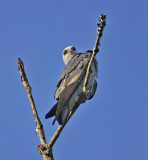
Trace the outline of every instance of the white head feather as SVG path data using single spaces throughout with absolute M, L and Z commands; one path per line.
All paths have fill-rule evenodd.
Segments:
M 71 46 L 67 47 L 63 50 L 63 60 L 66 65 L 70 59 L 75 55 L 78 54 L 75 47 Z

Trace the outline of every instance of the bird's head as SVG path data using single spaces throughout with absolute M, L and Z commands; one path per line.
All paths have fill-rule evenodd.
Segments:
M 75 47 L 71 46 L 67 47 L 63 50 L 63 60 L 66 65 L 70 59 L 75 55 L 78 54 Z

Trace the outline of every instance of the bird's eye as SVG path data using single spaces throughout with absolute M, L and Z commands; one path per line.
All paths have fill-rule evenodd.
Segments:
M 65 55 L 69 52 L 67 50 L 64 50 L 63 55 Z
M 76 48 L 74 47 L 71 48 L 72 51 L 76 51 Z

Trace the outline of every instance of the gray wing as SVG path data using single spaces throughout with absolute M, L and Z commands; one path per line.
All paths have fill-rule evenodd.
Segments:
M 57 100 L 58 100 L 60 95 L 65 88 L 70 84 L 73 83 L 79 79 L 79 78 L 86 69 L 87 66 L 90 60 L 92 53 L 93 52 L 85 52 L 87 53 L 83 53 L 75 55 L 68 63 L 65 67 L 62 73 L 59 81 L 57 85 L 57 89 L 56 89 L 54 98 Z
M 67 65 L 64 69 L 64 71 L 63 71 L 59 81 L 57 87 L 55 94 L 55 99 L 59 100 L 58 101 L 58 104 L 54 121 L 55 122 L 63 110 L 65 106 L 69 99 L 75 91 L 75 90 L 81 81 L 84 77 L 86 73 L 86 70 L 92 54 L 91 53 L 93 52 L 85 52 L 87 53 L 82 53 L 77 55 L 70 60 Z

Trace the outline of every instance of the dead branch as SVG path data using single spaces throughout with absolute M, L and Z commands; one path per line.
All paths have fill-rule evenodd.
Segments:
M 43 145 L 46 149 L 46 151 L 49 151 L 45 154 L 42 154 L 42 151 L 45 150 L 45 149 L 37 147 L 42 155 L 43 155 L 44 160 L 53 160 L 52 150 L 47 147 L 47 145 L 44 132 L 42 123 L 41 122 L 36 109 L 33 97 L 31 92 L 32 90 L 27 78 L 27 77 L 25 73 L 23 61 L 22 61 L 19 57 L 17 62 L 18 64 L 18 69 L 20 73 L 21 77 L 21 80 L 26 90 L 29 100 L 30 101 L 33 113 L 34 119 L 36 123 L 36 135 L 39 135 L 40 140 L 42 147 Z
M 71 117 L 74 112 L 70 112 L 68 117 L 67 120 L 67 121 L 64 126 L 60 125 L 51 139 L 48 144 L 48 147 L 52 148 L 54 144 L 60 135 L 60 134 L 67 123 Z
M 85 93 L 88 92 L 86 87 L 88 82 L 88 78 L 90 74 L 90 69 L 93 61 L 96 55 L 99 51 L 100 42 L 100 38 L 102 37 L 104 27 L 106 26 L 106 16 L 105 14 L 101 14 L 99 17 L 100 19 L 98 25 L 97 23 L 98 27 L 97 32 L 97 36 L 95 44 L 93 51 L 93 53 L 89 63 L 88 66 L 84 82 L 83 92 Z

